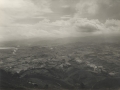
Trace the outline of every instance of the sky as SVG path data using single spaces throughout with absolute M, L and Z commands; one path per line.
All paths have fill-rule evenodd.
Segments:
M 120 0 L 0 0 L 0 42 L 3 42 L 13 40 L 17 40 L 33 38 L 56 38 L 75 37 L 79 37 L 97 35 L 105 35 L 103 36 L 112 35 L 119 35 L 120 33 Z

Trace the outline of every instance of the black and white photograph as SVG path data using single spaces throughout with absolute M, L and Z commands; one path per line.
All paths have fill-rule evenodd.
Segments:
M 0 0 L 0 90 L 120 90 L 120 0 Z

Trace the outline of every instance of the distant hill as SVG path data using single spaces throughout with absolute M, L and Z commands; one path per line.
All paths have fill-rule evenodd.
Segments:
M 21 46 L 51 46 L 60 45 L 72 43 L 79 42 L 85 42 L 89 43 L 92 42 L 96 43 L 109 42 L 114 42 L 112 43 L 116 42 L 120 42 L 119 37 L 120 39 L 120 36 L 119 35 L 113 36 L 115 35 L 111 36 L 102 36 L 104 35 L 100 36 L 101 35 L 97 36 L 92 36 L 78 37 L 74 37 L 60 38 L 32 38 L 28 39 L 14 40 L 1 42 L 1 46 L 7 46 L 8 47 L 20 45 Z

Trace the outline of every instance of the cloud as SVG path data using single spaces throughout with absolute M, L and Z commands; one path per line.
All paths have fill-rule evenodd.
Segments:
M 75 29 L 79 32 L 86 32 L 84 33 L 96 32 L 100 30 L 100 25 L 102 24 L 98 21 L 100 20 L 89 20 L 86 18 L 78 18 L 73 21 L 75 21 L 74 24 Z
M 73 37 L 77 37 L 93 35 L 100 35 L 104 34 L 105 35 L 112 34 L 116 34 L 120 33 L 120 20 L 115 18 L 119 18 L 119 12 L 116 8 L 120 7 L 116 4 L 120 2 L 117 0 L 114 1 L 110 0 L 102 1 L 104 0 L 82 0 L 77 4 L 78 3 L 71 4 L 75 1 L 71 0 L 69 3 L 70 8 L 62 8 L 60 7 L 66 5 L 65 1 L 64 0 L 58 1 L 53 2 L 54 0 L 50 2 L 50 0 L 4 0 L 0 0 L 0 41 L 25 39 L 32 38 L 52 38 L 52 37 L 56 38 Z M 74 11 L 72 7 L 76 6 L 74 9 L 76 8 L 76 13 L 75 13 L 69 14 Z M 32 22 L 35 20 L 35 23 L 29 23 L 27 22 L 30 22 L 30 18 Z M 59 16 L 59 19 L 54 18 Z M 51 21 L 52 17 L 55 20 Z M 60 5 L 58 5 L 58 2 L 60 2 Z M 47 13 L 48 17 L 45 17 Z M 50 3 L 53 3 L 53 4 L 50 5 Z M 100 21 L 104 20 L 104 22 Z M 67 10 L 70 9 L 70 11 Z M 51 9 L 52 6 L 52 11 Z M 67 13 L 65 12 L 68 11 Z
M 10 0 L 12 1 L 8 0 L 0 0 L 0 8 L 17 8 L 21 7 L 21 5 L 25 2 L 22 0 Z
M 67 5 L 60 6 L 63 8 L 67 8 L 71 6 L 68 5 Z
M 57 12 L 57 15 L 53 17 L 57 17 L 57 19 L 60 19 L 62 16 L 67 15 L 72 15 L 76 12 L 75 8 L 74 8 L 77 0 L 51 0 L 51 7 L 52 11 L 56 14 Z
M 90 14 L 95 14 L 97 10 L 97 7 L 96 0 L 92 0 L 90 1 L 86 0 L 82 0 L 76 5 L 76 9 L 81 16 L 83 12 L 83 14 L 89 13 Z
M 120 33 L 120 21 L 118 20 L 106 20 L 106 22 L 104 23 L 100 22 L 99 20 L 95 19 L 90 20 L 86 18 L 72 18 L 68 20 L 58 20 L 54 22 L 50 22 L 50 20 L 48 19 L 44 19 L 38 23 L 34 24 L 15 24 L 8 27 L 1 27 L 0 30 L 0 36 L 1 41 L 10 40 L 20 39 L 35 38 L 56 38 L 73 37 L 77 37 L 93 35 L 98 35 L 103 34 L 108 35 L 114 33 L 114 34 L 117 33 L 117 34 Z
M 69 21 L 61 20 L 57 20 L 57 21 L 50 23 L 54 26 L 61 26 L 62 27 L 71 25 L 70 24 L 70 22 Z
M 113 33 L 120 34 L 120 20 L 116 20 L 112 19 L 113 20 L 106 20 L 105 24 L 107 31 L 107 33 Z
M 76 12 L 75 16 L 83 18 L 96 19 L 102 20 L 104 21 L 108 19 L 120 19 L 120 9 L 119 11 L 120 5 L 120 1 L 118 0 L 80 0 L 80 1 L 76 6 L 77 14 Z
M 60 18 L 62 19 L 70 19 L 71 17 L 71 15 L 65 15 Z
M 69 31 L 66 29 L 65 28 L 66 25 L 67 27 L 67 22 L 60 20 L 62 21 L 57 21 L 52 23 L 48 20 L 50 19 L 45 19 L 36 24 L 16 24 L 6 27 L 4 27 L 0 28 L 0 36 L 4 37 L 2 38 L 0 38 L 1 41 L 14 40 L 26 39 L 31 38 L 51 38 L 53 37 L 56 38 L 54 37 L 59 38 L 71 36 L 69 34 Z M 64 26 L 64 29 L 61 28 L 63 28 Z
M 45 14 L 46 13 L 52 13 L 52 9 L 51 11 L 49 4 L 46 3 L 50 3 L 46 1 L 48 0 L 39 0 L 39 5 L 38 5 L 31 0 L 0 0 L 0 11 L 1 19 L 0 26 L 4 24 L 4 26 L 7 22 L 8 24 L 11 23 L 15 22 L 17 19 L 21 19 L 30 17 L 41 16 Z
M 120 27 L 120 20 L 117 20 L 114 19 L 110 20 L 106 20 L 105 24 L 107 28 L 108 27 Z
M 13 18 L 7 14 L 2 11 L 0 11 L 0 26 L 5 26 L 11 24 L 11 23 L 13 20 Z

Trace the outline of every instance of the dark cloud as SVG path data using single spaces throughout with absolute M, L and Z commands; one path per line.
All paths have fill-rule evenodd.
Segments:
M 100 30 L 96 27 L 91 25 L 87 25 L 83 26 L 77 26 L 77 29 L 76 27 L 77 31 L 82 32 L 87 32 L 87 33 L 99 31 Z
M 91 20 L 84 18 L 77 18 L 72 21 L 74 21 L 73 24 L 75 28 L 76 31 L 79 32 L 83 33 L 84 32 L 85 33 L 89 33 L 96 32 L 101 30 L 102 24 L 102 23 L 98 21 L 100 20 Z

